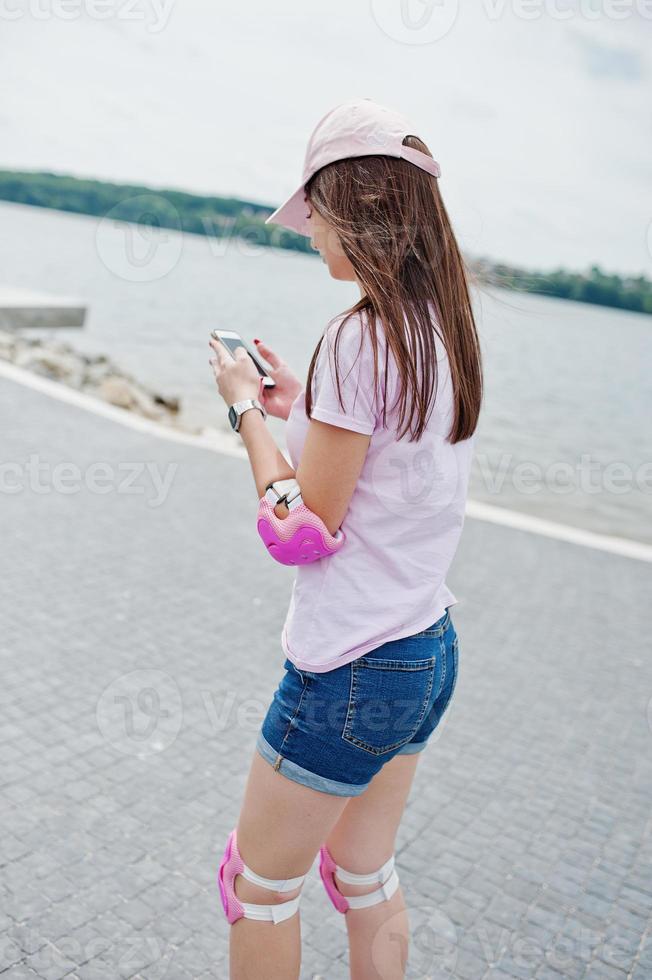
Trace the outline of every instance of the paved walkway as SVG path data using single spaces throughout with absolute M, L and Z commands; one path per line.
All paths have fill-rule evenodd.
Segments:
M 218 903 L 215 875 L 226 836 L 234 824 L 258 725 L 282 669 L 279 635 L 292 573 L 263 560 L 252 528 L 256 502 L 245 462 L 139 433 L 3 379 L 0 383 L 3 461 L 18 464 L 3 479 L 24 489 L 0 495 L 2 563 L 0 726 L 0 978 L 184 980 L 227 977 L 227 927 Z M 398 843 L 398 864 L 415 933 L 408 977 L 418 980 L 501 978 L 647 980 L 652 976 L 652 661 L 650 657 L 652 565 L 469 518 L 450 582 L 460 601 L 454 616 L 460 639 L 460 680 L 449 722 L 422 759 Z M 344 922 L 328 904 L 314 867 L 304 890 L 302 919 L 305 980 L 347 978 Z M 152 481 L 176 465 L 167 497 Z

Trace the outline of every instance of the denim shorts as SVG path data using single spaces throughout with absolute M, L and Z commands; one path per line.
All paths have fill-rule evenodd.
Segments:
M 444 615 L 430 627 L 409 637 L 391 641 L 344 665 L 326 672 L 301 671 L 287 658 L 284 664 L 285 673 L 275 692 L 258 736 L 256 746 L 261 755 L 285 776 L 314 789 L 338 796 L 355 796 L 363 792 L 383 765 L 397 754 L 416 753 L 423 749 L 449 707 L 458 676 L 458 639 L 448 608 Z

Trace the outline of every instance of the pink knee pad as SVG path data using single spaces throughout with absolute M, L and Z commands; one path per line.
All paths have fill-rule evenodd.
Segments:
M 267 921 L 275 924 L 283 922 L 298 911 L 301 894 L 282 903 L 264 904 L 254 904 L 240 901 L 235 892 L 235 877 L 240 874 L 249 881 L 261 887 L 280 894 L 299 888 L 304 882 L 305 874 L 287 879 L 270 879 L 262 876 L 246 865 L 240 854 L 237 844 L 236 829 L 234 829 L 228 838 L 224 855 L 219 870 L 218 878 L 221 900 L 229 925 L 244 917 L 260 921 Z
M 235 828 L 228 837 L 224 855 L 219 868 L 218 879 L 221 899 L 225 914 L 229 923 L 232 924 L 244 915 L 244 909 L 236 895 L 234 887 L 235 876 L 242 873 L 244 869 L 244 864 L 237 848 L 236 832 Z
M 390 899 L 398 888 L 399 880 L 394 865 L 394 855 L 390 857 L 379 870 L 369 873 L 358 873 L 350 872 L 336 864 L 325 845 L 320 848 L 320 860 L 319 871 L 327 893 L 335 908 L 341 913 L 345 913 L 352 909 L 365 909 Z M 341 893 L 335 880 L 335 873 L 346 883 L 366 886 L 377 883 L 380 887 L 371 892 L 362 895 L 346 896 Z
M 337 866 L 325 845 L 320 848 L 320 860 L 319 869 L 320 875 L 327 893 L 335 908 L 342 913 L 346 913 L 349 908 L 349 903 L 346 897 L 339 890 L 335 881 L 335 875 Z

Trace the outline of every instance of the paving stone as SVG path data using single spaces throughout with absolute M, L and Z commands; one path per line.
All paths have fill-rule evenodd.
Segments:
M 88 961 L 76 969 L 75 974 L 78 980 L 113 980 L 116 976 L 115 968 L 113 964 L 108 962 L 101 957 L 97 957 Z
M 6 975 L 7 980 L 35 980 L 39 975 L 30 967 L 24 963 L 21 963 L 11 967 L 3 976 L 3 980 Z
M 477 980 L 478 977 L 482 977 L 487 968 L 487 961 L 464 949 L 458 949 L 455 961 L 453 976 L 462 980 Z
M 25 963 L 32 969 L 44 980 L 59 980 L 70 975 L 76 968 L 77 964 L 76 960 L 72 959 L 59 950 L 49 944 L 45 946 L 27 958 Z
M 538 968 L 534 976 L 535 980 L 561 980 L 563 974 L 552 968 L 549 965 L 545 964 Z
M 125 902 L 115 908 L 116 915 L 130 925 L 133 929 L 142 929 L 150 923 L 154 917 L 153 911 L 149 905 L 137 898 Z
M 520 921 L 526 913 L 528 909 L 527 904 L 505 893 L 501 893 L 493 898 L 484 916 L 491 921 L 499 923 L 506 926 L 511 929 L 516 929 Z
M 250 477 L 244 462 L 136 432 L 3 380 L 0 385 L 0 417 L 21 420 L 3 430 L 3 460 L 24 459 L 37 446 L 43 460 L 73 462 L 82 470 L 98 460 L 178 465 L 169 495 L 159 509 L 149 507 L 143 495 L 23 492 L 2 502 L 0 532 L 8 575 L 0 615 L 0 665 L 4 677 L 0 718 L 0 910 L 0 969 L 2 977 L 80 980 L 226 980 L 229 936 L 214 883 L 224 841 L 237 818 L 257 728 L 235 722 L 219 729 L 208 709 L 230 695 L 234 682 L 263 706 L 270 700 L 284 662 L 278 641 L 292 577 L 263 563 L 251 524 Z M 456 611 L 462 671 L 450 724 L 420 761 L 397 845 L 397 862 L 411 918 L 427 907 L 450 915 L 456 930 L 459 980 L 506 978 L 625 980 L 651 980 L 652 952 L 642 942 L 652 918 L 652 767 L 643 693 L 652 690 L 652 664 L 646 655 L 652 570 L 642 563 L 469 518 L 449 583 L 463 597 Z M 163 672 L 181 701 L 178 731 L 164 748 L 122 731 L 122 744 L 100 723 L 102 698 L 112 696 L 117 681 L 137 670 Z M 345 922 L 331 910 L 313 867 L 302 898 L 305 980 L 348 979 Z M 215 525 L 215 485 L 230 521 Z M 514 603 L 514 568 L 530 585 Z M 632 651 L 640 667 L 623 657 L 614 673 L 614 650 Z M 432 980 L 451 975 L 433 963 Z M 53 954 L 38 970 L 41 949 Z M 152 742 L 165 733 L 157 721 Z
M 607 964 L 600 962 L 595 962 L 589 966 L 584 976 L 588 980 L 626 980 L 628 974 Z
M 25 953 L 21 948 L 18 942 L 7 933 L 5 933 L 0 936 L 0 973 L 9 970 L 25 959 Z

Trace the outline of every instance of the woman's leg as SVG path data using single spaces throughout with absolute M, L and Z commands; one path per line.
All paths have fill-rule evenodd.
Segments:
M 291 780 L 277 771 L 255 751 L 237 829 L 238 848 L 245 864 L 265 878 L 286 879 L 304 874 L 310 869 L 319 850 L 350 798 L 336 796 L 314 790 Z M 298 913 L 277 924 L 240 917 L 231 927 L 230 946 L 230 980 L 298 980 L 300 968 L 300 923 Z M 270 905 L 290 900 L 299 893 L 299 889 L 279 895 L 238 876 L 234 881 L 237 898 L 248 903 Z
M 326 840 L 327 847 L 335 863 L 348 871 L 363 874 L 378 870 L 394 853 L 396 835 L 411 786 L 419 754 L 398 754 L 383 766 L 364 793 L 349 800 Z M 401 887 L 388 899 L 368 908 L 350 909 L 345 913 L 349 940 L 351 980 L 404 980 L 408 942 L 408 921 Z M 359 895 L 374 891 L 379 885 L 357 886 L 340 881 L 336 874 L 337 888 L 345 895 Z

